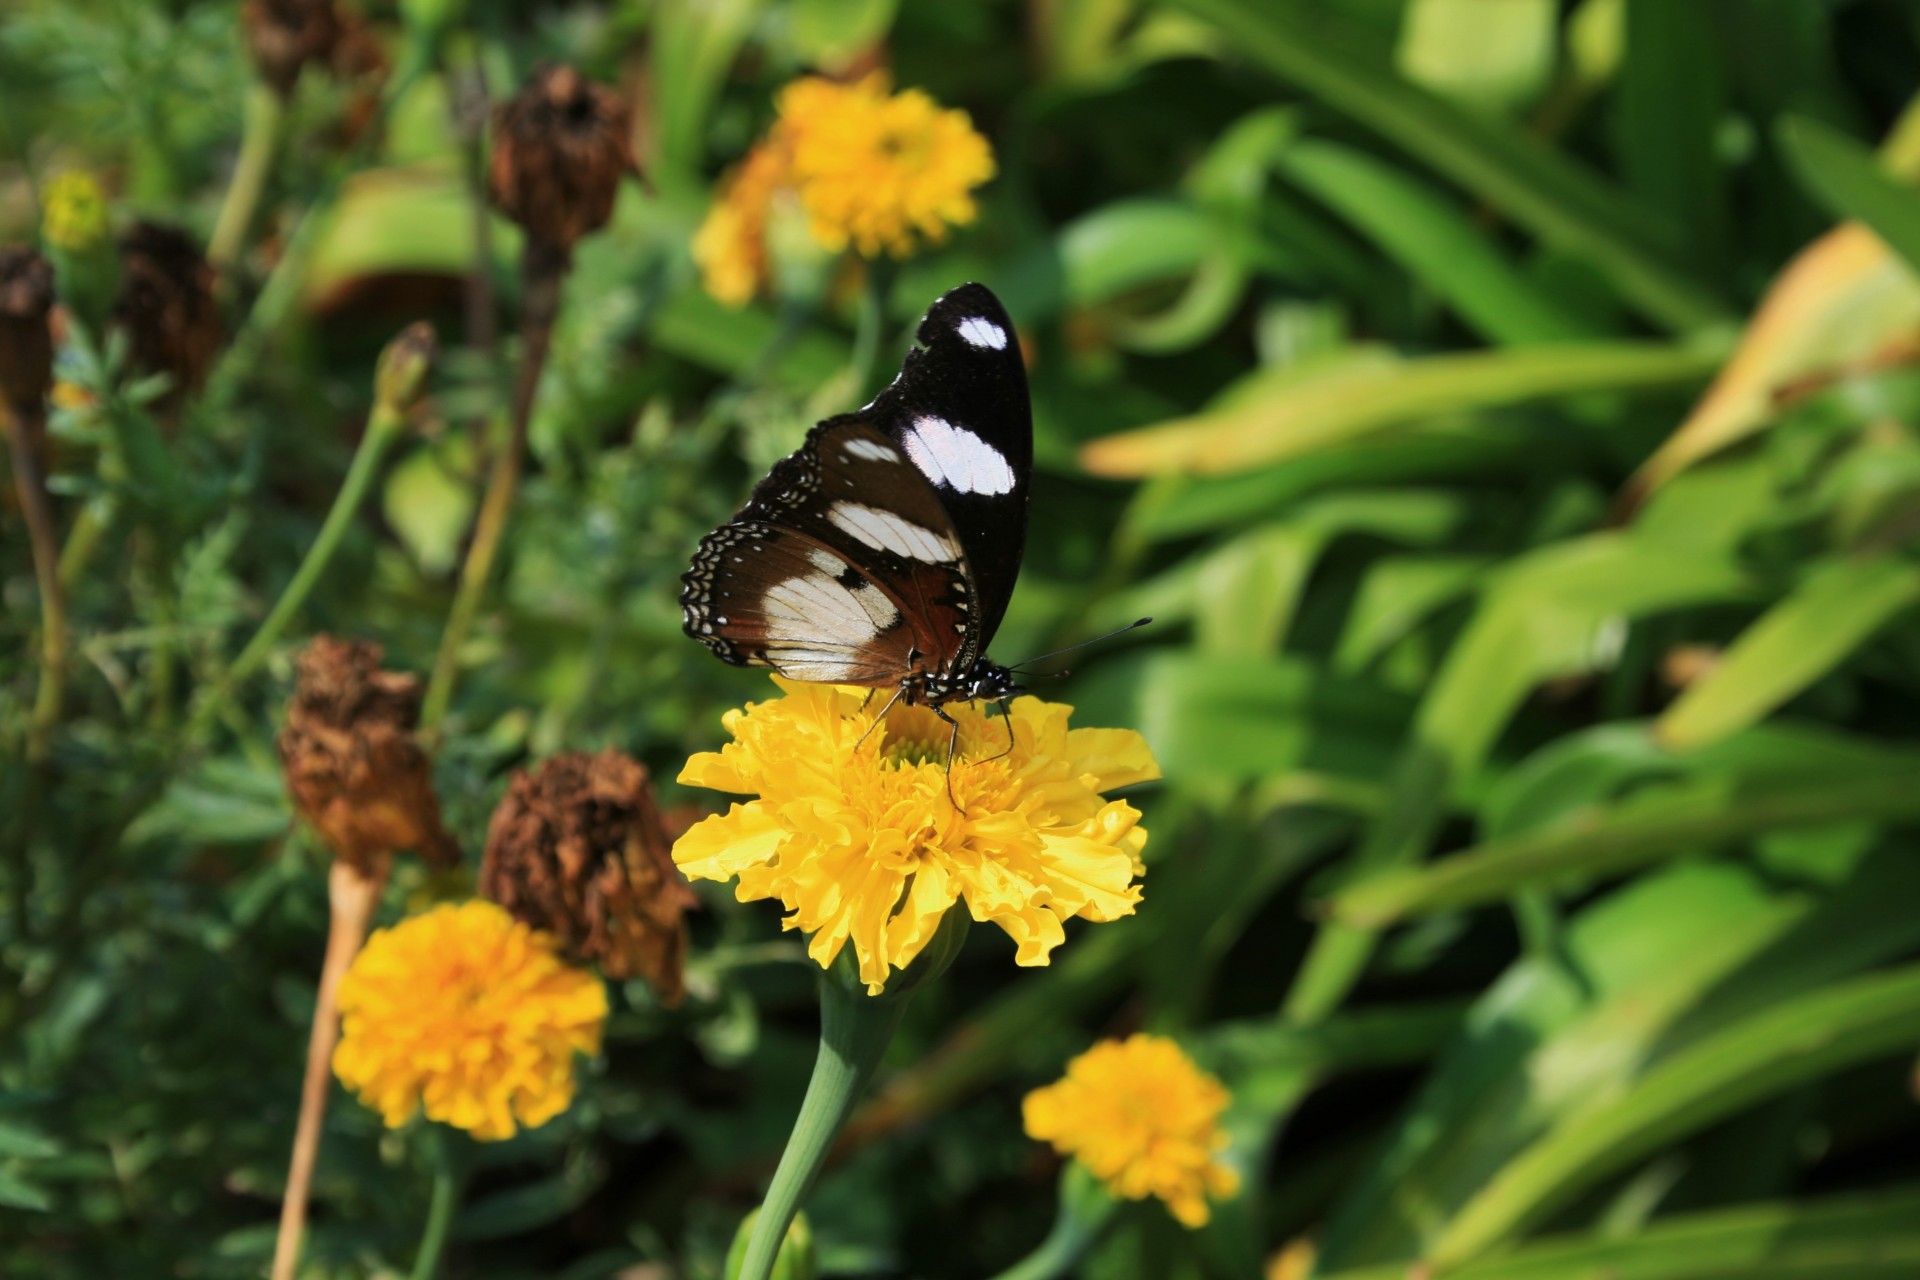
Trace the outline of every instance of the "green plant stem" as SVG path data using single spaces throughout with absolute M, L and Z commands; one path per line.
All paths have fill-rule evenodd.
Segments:
M 420 728 L 430 743 L 436 736 L 450 704 L 458 673 L 459 657 L 484 596 L 501 545 L 522 472 L 532 406 L 545 363 L 570 259 L 565 249 L 528 242 L 522 264 L 525 291 L 522 330 L 523 347 L 507 443 L 495 456 L 474 532 L 423 702 Z
M 870 997 L 860 979 L 853 947 L 847 944 L 822 980 L 821 1043 L 812 1075 L 793 1129 L 757 1216 L 740 1269 L 727 1280 L 768 1280 L 792 1222 L 812 1184 L 833 1151 L 838 1133 L 880 1063 L 913 991 L 943 974 L 962 946 L 971 921 L 967 910 L 958 904 L 947 911 L 935 933 L 911 965 L 892 974 L 883 993 Z
M 1033 1252 L 996 1276 L 994 1280 L 1051 1280 L 1067 1273 L 1101 1237 L 1112 1218 L 1118 1202 L 1105 1192 L 1077 1161 L 1062 1170 L 1060 1208 L 1049 1234 Z
M 219 271 L 226 274 L 241 254 L 281 146 L 286 104 L 279 94 L 263 81 L 256 80 L 250 87 L 245 105 L 242 139 L 237 159 L 209 245 L 208 262 Z
M 819 1052 L 800 1111 L 761 1208 L 737 1280 L 767 1280 L 792 1221 L 833 1146 L 836 1135 L 879 1064 L 899 1024 L 906 1002 L 904 996 L 882 995 L 874 998 L 830 975 L 822 983 L 822 1025 Z
M 856 317 L 855 334 L 849 368 L 853 403 L 865 403 L 880 345 L 880 333 L 885 326 L 887 298 L 891 290 L 892 272 L 889 260 L 877 257 L 866 264 L 865 283 Z
M 41 606 L 42 667 L 28 734 L 28 759 L 45 760 L 63 706 L 69 643 L 69 625 L 59 570 L 58 536 L 52 508 L 41 471 L 35 441 L 44 435 L 44 422 L 28 420 L 29 410 L 0 404 L 0 425 L 4 427 L 22 513 L 26 524 Z
M 280 256 L 210 376 L 203 400 L 209 415 L 216 416 L 229 410 L 245 377 L 257 366 L 266 342 L 293 311 L 306 278 L 306 266 L 321 229 L 329 222 L 347 178 L 372 154 L 394 104 L 403 98 L 427 67 L 417 56 L 408 56 L 388 81 L 378 108 L 349 155 L 324 190 L 301 215 Z
M 435 1154 L 436 1165 L 429 1211 L 410 1280 L 432 1280 L 437 1275 L 460 1195 L 461 1177 L 448 1146 L 448 1135 L 436 1133 Z
M 99 495 L 82 506 L 73 521 L 58 560 L 58 576 L 62 587 L 71 590 L 83 576 L 102 539 L 110 527 L 113 518 L 109 499 Z
M 294 575 L 256 632 L 197 709 L 190 725 L 190 736 L 199 736 L 234 692 L 262 666 L 286 627 L 306 601 L 335 554 L 392 445 L 404 431 L 405 418 L 391 406 L 376 404 L 346 477 L 317 535 Z

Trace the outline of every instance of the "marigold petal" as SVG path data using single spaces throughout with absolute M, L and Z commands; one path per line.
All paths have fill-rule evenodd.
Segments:
M 726 815 L 713 815 L 691 826 L 675 843 L 671 852 L 674 862 L 689 879 L 727 880 L 753 865 L 773 857 L 790 833 L 763 804 L 757 802 L 731 805 Z

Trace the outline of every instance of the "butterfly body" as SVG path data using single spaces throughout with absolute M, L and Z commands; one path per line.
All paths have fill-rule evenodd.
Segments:
M 921 346 L 908 354 L 899 377 L 867 406 L 817 424 L 797 451 L 774 466 L 737 515 L 704 538 L 682 583 L 683 628 L 725 662 L 772 669 L 790 678 L 896 690 L 897 700 L 938 709 L 947 702 L 1007 698 L 1020 691 L 1013 673 L 985 656 L 1012 592 L 1024 549 L 1033 440 L 1025 374 L 1011 321 L 989 289 L 968 283 L 936 300 L 915 333 Z

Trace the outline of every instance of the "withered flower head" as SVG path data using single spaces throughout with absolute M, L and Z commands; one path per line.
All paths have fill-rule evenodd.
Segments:
M 23 248 L 0 248 L 0 399 L 23 420 L 38 420 L 41 406 L 52 385 L 53 350 L 49 318 L 54 299 L 54 271 L 48 260 L 36 251 Z
M 607 750 L 596 754 L 572 753 L 550 759 L 532 771 L 516 773 L 491 820 L 480 882 L 480 891 L 530 927 L 556 934 L 577 959 L 597 965 L 610 979 L 644 977 L 667 1006 L 681 1002 L 686 931 L 682 917 L 695 898 L 671 860 L 670 845 L 644 766 L 619 751 Z
M 121 277 L 110 320 L 127 333 L 133 363 L 142 373 L 170 373 L 173 382 L 159 405 L 166 412 L 200 389 L 221 346 L 223 331 L 214 294 L 215 274 L 195 242 L 177 229 L 149 222 L 138 222 L 121 239 Z
M 580 237 L 603 226 L 611 214 L 620 178 L 635 167 L 630 140 L 630 111 L 627 102 L 611 89 L 592 83 L 569 66 L 553 66 L 536 71 L 518 93 L 495 108 L 489 187 L 496 205 L 523 227 L 535 244 L 565 254 Z
M 242 22 L 249 49 L 264 80 L 283 98 L 291 95 L 306 62 L 330 60 L 342 33 L 342 24 L 332 0 L 245 0 L 242 9 Z
M 460 856 L 454 839 L 444 828 L 427 757 L 414 736 L 421 700 L 420 680 L 412 674 L 379 670 L 380 646 L 320 635 L 311 642 L 298 661 L 298 681 L 278 743 L 287 785 L 296 807 L 338 857 L 366 875 L 374 874 L 380 862 L 398 851 L 413 849 L 434 866 L 452 866 Z

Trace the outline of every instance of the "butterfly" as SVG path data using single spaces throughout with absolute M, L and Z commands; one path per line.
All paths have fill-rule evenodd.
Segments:
M 682 581 L 684 631 L 729 664 L 769 668 L 792 679 L 894 690 L 893 700 L 928 707 L 958 731 L 943 704 L 978 699 L 1003 701 L 1023 691 L 1014 672 L 986 657 L 1020 570 L 1028 521 L 1032 430 L 1025 370 L 1014 328 L 1001 302 L 983 285 L 968 282 L 938 298 L 923 318 L 897 378 L 867 406 L 817 423 L 797 451 L 774 466 L 736 516 L 703 538 Z

